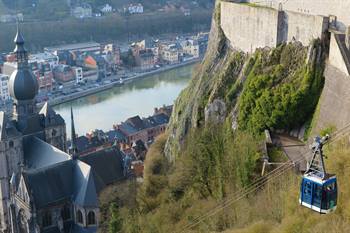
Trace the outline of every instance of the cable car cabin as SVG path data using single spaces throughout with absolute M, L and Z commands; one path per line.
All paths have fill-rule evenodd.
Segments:
M 318 212 L 322 214 L 326 214 L 331 212 L 335 210 L 337 205 L 337 183 L 335 175 L 327 174 L 324 179 L 323 179 L 316 175 L 311 173 L 309 173 L 304 175 L 302 181 L 300 190 L 300 194 L 299 203 L 304 206 Z

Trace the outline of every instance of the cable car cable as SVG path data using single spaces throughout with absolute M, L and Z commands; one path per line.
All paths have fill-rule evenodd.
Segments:
M 279 171 L 280 168 L 284 166 L 284 165 L 281 166 L 275 169 L 264 177 L 262 177 L 257 180 L 251 185 L 246 188 L 235 193 L 234 195 L 239 194 L 237 195 L 242 194 L 236 198 L 232 198 L 228 200 L 225 201 L 210 212 L 197 218 L 195 223 L 189 224 L 183 228 L 184 229 L 180 231 L 183 232 L 187 229 L 190 229 L 202 222 L 205 218 L 209 217 L 214 215 L 223 209 L 236 202 L 240 200 L 249 194 L 261 187 L 266 183 L 271 180 L 283 174 L 287 171 L 294 167 L 293 166 L 293 165 L 305 159 L 305 155 L 309 153 L 310 152 L 306 152 L 301 155 L 300 154 L 300 159 L 297 160 L 293 163 L 286 163 L 289 165 L 283 170 Z M 329 145 L 338 140 L 338 137 L 344 136 L 347 136 L 343 134 L 349 133 L 346 131 L 340 136 L 339 135 L 340 133 L 350 127 L 350 124 L 347 125 L 333 134 L 334 136 L 323 145 Z M 259 185 L 257 186 L 254 188 L 255 185 Z M 259 183 L 262 182 L 261 184 Z

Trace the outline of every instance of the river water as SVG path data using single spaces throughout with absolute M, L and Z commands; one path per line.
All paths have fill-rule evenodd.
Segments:
M 92 130 L 97 129 L 107 130 L 112 129 L 113 125 L 121 122 L 132 116 L 139 115 L 144 118 L 153 114 L 154 107 L 160 107 L 165 104 L 166 105 L 173 104 L 178 95 L 187 85 L 191 77 L 193 69 L 196 65 L 191 65 L 142 78 L 108 90 L 58 105 L 54 107 L 55 111 L 60 114 L 65 119 L 67 127 L 67 134 L 70 139 L 71 120 L 70 119 L 70 107 L 73 107 L 75 122 L 76 134 L 83 135 Z

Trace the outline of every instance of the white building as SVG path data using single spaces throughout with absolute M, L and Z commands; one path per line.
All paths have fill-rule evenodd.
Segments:
M 85 3 L 80 6 L 75 7 L 72 11 L 72 15 L 76 18 L 81 18 L 79 19 L 88 18 L 92 17 L 92 8 L 89 4 Z
M 106 13 L 111 13 L 113 11 L 113 7 L 111 5 L 107 4 L 105 5 L 100 8 L 101 10 L 101 12 Z
M 32 63 L 37 62 L 38 64 L 42 64 L 46 63 L 50 64 L 50 68 L 53 69 L 59 64 L 59 57 L 56 55 L 52 53 L 48 52 L 42 52 L 44 53 L 31 54 L 29 57 L 29 63 Z
M 75 79 L 77 84 L 84 83 L 85 81 L 84 79 L 82 67 L 72 67 L 75 77 Z
M 0 74 L 0 92 L 1 100 L 4 101 L 10 100 L 9 89 L 8 85 L 9 81 L 9 77 L 8 75 Z
M 124 8 L 124 13 L 135 14 L 142 14 L 144 11 L 143 5 L 140 3 L 136 4 L 130 4 L 129 6 L 125 7 Z
M 180 44 L 182 48 L 182 52 L 185 54 L 192 56 L 195 58 L 198 58 L 199 56 L 199 45 L 197 40 L 189 39 L 187 39 L 182 41 L 181 40 Z

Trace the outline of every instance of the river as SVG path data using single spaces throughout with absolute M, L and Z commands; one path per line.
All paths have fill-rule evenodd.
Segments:
M 76 131 L 76 134 L 83 135 L 92 130 L 97 129 L 107 130 L 112 129 L 113 125 L 121 122 L 132 116 L 139 115 L 144 118 L 153 114 L 154 107 L 160 107 L 163 105 L 173 104 L 178 95 L 187 85 L 191 77 L 193 69 L 196 65 L 189 65 L 146 77 L 99 93 L 84 97 L 58 105 L 54 107 L 55 111 L 60 114 L 65 119 L 67 127 L 67 134 L 70 139 L 71 120 L 70 119 L 70 107 L 73 107 Z

